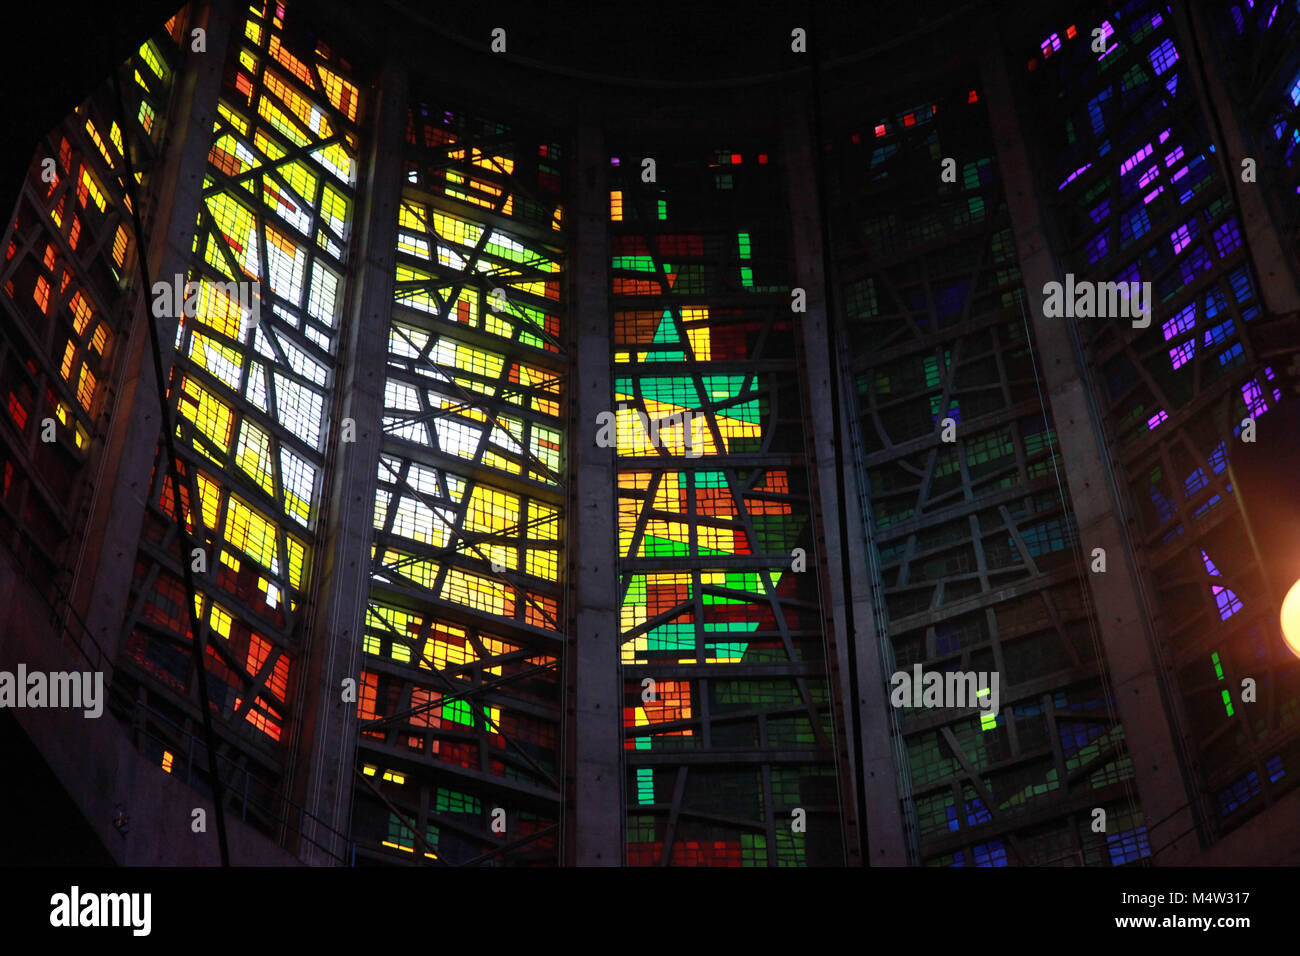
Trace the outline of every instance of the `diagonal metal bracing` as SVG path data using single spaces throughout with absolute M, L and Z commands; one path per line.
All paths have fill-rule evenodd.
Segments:
M 399 571 L 403 568 L 421 560 L 444 558 L 464 553 L 464 546 L 486 542 L 495 543 L 508 543 L 515 540 L 526 541 L 535 540 L 522 537 L 523 533 L 539 525 L 550 524 L 556 521 L 556 515 L 531 520 L 525 523 L 516 523 L 498 531 L 473 533 L 461 532 L 462 545 L 428 549 L 415 549 L 417 553 L 395 562 L 378 561 L 373 567 L 377 570 Z M 386 523 L 383 533 L 403 541 L 409 540 L 398 537 L 391 531 L 392 521 Z M 510 535 L 521 535 L 518 539 L 506 537 Z
M 476 398 L 472 397 L 459 404 L 441 407 L 417 414 L 405 415 L 396 409 L 385 409 L 385 423 L 383 427 L 385 433 L 390 433 L 401 427 L 424 423 L 471 409 L 488 410 L 488 402 L 496 396 L 483 396 Z M 447 376 L 443 381 L 454 386 L 459 384 L 452 378 L 449 368 L 426 359 L 427 366 Z M 553 477 L 558 475 L 538 460 L 521 444 L 521 454 L 528 456 L 545 473 Z M 552 378 L 529 384 L 529 388 L 540 388 L 564 383 L 562 378 Z M 518 440 L 494 418 L 494 424 L 514 441 Z
M 498 229 L 507 235 L 519 228 L 517 223 L 502 227 L 494 225 L 490 227 L 485 223 L 481 235 L 473 248 L 465 269 L 459 274 L 474 276 L 483 275 L 475 267 L 483 258 L 484 251 L 488 238 Z M 544 327 L 537 326 L 525 315 L 518 315 L 521 327 L 525 325 L 544 337 L 559 351 L 564 351 L 563 345 L 546 331 Z M 418 206 L 410 206 L 411 211 L 424 223 L 426 234 L 447 242 L 431 227 Z M 503 185 L 497 206 L 491 210 L 500 215 L 513 192 Z M 515 191 L 529 195 L 533 199 L 539 198 L 529 190 L 526 184 L 521 184 L 507 176 L 506 178 L 516 187 Z M 453 285 L 456 298 L 467 283 L 463 280 Z M 464 210 L 458 210 L 457 215 L 464 215 Z M 448 245 L 459 245 L 454 242 Z
M 444 695 L 437 700 L 399 711 L 385 717 L 360 722 L 359 726 L 363 731 L 383 728 L 415 716 L 421 716 L 450 701 L 471 700 L 489 693 L 503 686 L 558 669 L 558 660 L 521 671 L 500 679 L 475 684 L 454 695 Z M 448 677 L 456 677 L 464 673 L 521 659 L 527 660 L 538 655 L 535 651 L 526 650 L 499 656 L 488 656 L 473 663 L 443 670 Z
M 444 865 L 448 865 L 439 857 L 434 848 L 428 842 L 413 819 L 407 816 L 358 768 L 354 768 L 354 774 L 402 823 L 411 832 L 426 854 L 431 856 L 434 861 Z
M 530 591 L 504 571 L 497 571 L 489 558 L 484 555 L 477 542 L 470 540 L 458 523 L 449 521 L 443 513 L 442 509 L 430 504 L 421 493 L 410 485 L 403 473 L 396 476 L 408 493 L 422 503 L 433 514 L 447 526 L 451 535 L 459 539 L 480 559 L 492 568 L 492 574 L 506 583 L 552 625 L 552 630 L 561 631 L 559 624 L 551 614 L 534 599 Z M 381 456 L 381 464 L 388 468 L 390 474 L 394 474 L 393 468 Z M 465 513 L 463 509 L 460 513 L 462 520 Z
M 405 643 L 418 655 L 420 660 L 427 664 L 432 673 L 443 685 L 454 693 L 460 690 L 435 662 L 424 657 L 422 650 L 415 646 L 416 642 L 395 629 L 372 602 L 367 602 L 368 609 L 374 612 L 391 634 Z M 482 717 L 483 721 L 498 735 L 543 779 L 549 782 L 557 791 L 560 787 L 557 777 L 541 766 L 516 743 L 485 713 Z
M 464 406 L 478 408 L 486 414 L 494 426 L 516 441 L 509 429 L 502 424 L 490 402 L 500 402 L 499 393 L 509 390 L 508 374 L 509 364 L 503 363 L 502 374 L 498 381 L 498 392 L 493 396 L 481 395 L 477 396 L 461 385 L 452 371 L 430 359 L 428 353 L 438 339 L 432 336 L 429 344 L 422 352 L 420 362 L 442 374 L 441 382 L 451 386 L 459 395 Z M 537 470 L 562 488 L 561 476 L 540 460 L 520 442 L 520 453 L 535 466 Z M 478 453 L 480 458 L 490 435 L 484 431 Z M 415 344 L 399 329 L 394 326 L 394 332 L 406 338 L 411 347 L 415 350 Z M 562 379 L 547 379 L 543 384 L 562 382 Z M 535 387 L 519 385 L 520 391 Z M 441 414 L 448 413 L 445 409 Z

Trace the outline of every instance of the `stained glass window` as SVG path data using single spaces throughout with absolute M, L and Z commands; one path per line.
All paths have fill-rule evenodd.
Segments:
M 388 801 L 434 835 L 432 861 L 455 864 L 481 859 L 493 863 L 557 862 L 560 755 L 559 639 L 564 623 L 566 369 L 563 208 L 559 196 L 565 148 L 553 138 L 439 103 L 416 101 L 407 112 L 404 190 L 398 211 L 395 286 L 383 407 L 383 453 L 379 457 L 365 645 L 367 676 L 376 688 L 369 704 L 362 700 L 362 749 L 387 744 L 372 757 L 377 765 L 403 768 L 404 786 L 377 783 Z M 365 818 L 391 812 L 365 787 L 356 793 Z M 400 842 L 379 840 L 375 846 L 408 851 Z
M 304 49 L 284 35 L 286 17 L 304 13 L 271 3 L 253 5 L 236 25 L 211 142 L 186 292 L 194 294 L 192 313 L 179 316 L 169 394 L 176 420 L 182 484 L 178 497 L 166 479 L 166 457 L 161 445 L 154 472 L 154 492 L 135 578 L 140 600 L 129 624 L 128 656 L 156 675 L 163 666 L 179 693 L 192 687 L 187 616 L 151 612 L 155 594 L 174 593 L 180 582 L 171 512 L 179 500 L 191 538 L 203 546 L 196 611 L 207 632 L 209 695 L 218 713 L 233 721 L 228 732 L 283 745 L 296 667 L 305 636 L 304 613 L 320 526 L 326 441 L 356 188 L 360 91 L 345 62 L 323 44 Z M 278 772 L 277 747 L 264 751 L 266 779 Z
M 130 189 L 151 184 L 163 127 L 161 112 L 174 80 L 179 55 L 175 45 L 186 24 L 179 15 L 137 48 L 121 70 L 125 113 L 119 110 L 117 90 L 107 81 L 39 143 L 12 217 L 6 224 L 0 268 L 0 307 L 6 317 L 0 341 L 0 532 L 32 568 L 32 579 L 50 600 L 69 583 L 62 567 L 84 531 L 78 518 L 95 484 L 89 466 L 111 405 L 105 399 L 119 363 L 127 315 L 116 306 L 134 266 L 135 241 Z M 139 175 L 128 181 L 127 149 Z
M 619 564 L 628 810 L 627 863 L 634 865 L 800 865 L 843 862 L 829 701 L 801 431 L 788 239 L 782 220 L 782 169 L 764 151 L 729 149 L 699 156 L 658 157 L 659 183 L 640 182 L 640 158 L 621 152 L 610 166 L 618 201 L 611 206 L 615 421 L 617 443 Z M 691 759 L 726 752 L 726 765 L 714 766 Z
M 1090 210 L 1089 216 L 1059 217 L 1068 250 L 1063 268 L 1082 280 L 1149 281 L 1153 290 L 1150 328 L 1135 328 L 1127 321 L 1078 320 L 1078 331 L 1095 371 L 1096 395 L 1135 516 L 1156 629 L 1169 652 L 1196 661 L 1180 667 L 1179 690 L 1204 771 L 1218 780 L 1241 775 L 1269 748 L 1299 703 L 1294 684 L 1277 671 L 1287 655 L 1264 653 L 1245 667 L 1244 636 L 1268 627 L 1262 581 L 1226 470 L 1246 417 L 1268 416 L 1282 394 L 1278 373 L 1259 358 L 1256 329 L 1267 308 L 1233 192 L 1244 185 L 1225 182 L 1214 144 L 1218 134 L 1206 127 L 1179 32 L 1163 4 L 1133 2 L 1109 18 L 1113 44 L 1099 61 L 1082 36 L 1051 61 L 1054 71 L 1042 94 L 1053 97 L 1054 139 L 1070 128 L 1072 147 L 1058 159 L 1055 178 L 1088 167 L 1059 190 L 1064 205 Z M 1295 28 L 1295 10 L 1288 4 L 1232 4 L 1234 30 L 1254 37 L 1243 62 L 1273 62 L 1295 47 L 1281 35 Z M 1274 687 L 1276 712 L 1245 707 L 1203 663 L 1210 658 Z M 1233 77 L 1237 83 L 1256 83 L 1249 70 Z M 1280 135 L 1293 104 L 1282 102 Z M 1288 165 L 1260 156 L 1260 167 Z M 1254 88 L 1238 92 L 1245 100 L 1261 94 Z M 1273 71 L 1259 64 L 1255 78 Z
M 877 627 L 887 636 L 896 669 L 998 673 L 1001 711 L 984 715 L 961 709 L 900 708 L 900 730 L 910 772 L 903 810 L 915 823 L 921 861 L 928 866 L 1042 865 L 1101 842 L 1069 819 L 1067 780 L 1080 771 L 1127 779 L 1111 748 L 1123 738 L 1099 678 L 1069 499 L 1061 485 L 1056 430 L 1040 401 L 1029 326 L 1022 308 L 1022 276 L 981 91 L 970 80 L 952 85 L 962 91 L 921 107 L 912 103 L 866 115 L 862 126 L 837 130 L 829 145 L 833 188 L 844 199 L 830 215 L 842 279 L 844 364 L 856 385 L 860 458 L 879 586 Z M 1054 63 L 1072 49 L 1072 30 L 1045 39 L 1041 51 Z M 952 181 L 914 174 L 948 156 L 961 157 Z M 940 440 L 944 420 L 955 425 L 957 442 Z M 1035 835 L 1049 817 L 1053 837 L 1039 841 Z M 1041 692 L 1023 699 L 1019 688 L 1031 683 Z M 1053 721 L 1063 740 L 1053 742 Z

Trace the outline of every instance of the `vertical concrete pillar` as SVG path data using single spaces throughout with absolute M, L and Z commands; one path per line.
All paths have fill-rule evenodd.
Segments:
M 1047 239 L 1021 127 L 1000 45 L 991 40 L 981 61 L 981 74 L 1001 177 L 1004 182 L 1026 294 L 1023 302 L 1032 327 L 1040 381 L 1056 425 L 1062 474 L 1066 477 L 1081 544 L 1085 554 L 1099 547 L 1105 549 L 1109 569 L 1104 575 L 1090 574 L 1088 583 L 1118 716 L 1123 725 L 1151 845 L 1161 865 L 1184 863 L 1199 850 L 1198 824 L 1172 711 L 1171 696 L 1151 618 L 1141 590 L 1130 539 L 1119 516 L 1124 512 L 1083 363 L 1066 320 L 1045 318 L 1041 291 L 1047 282 L 1060 280 L 1058 264 Z
M 102 450 L 101 479 L 87 517 L 87 527 L 70 592 L 73 606 L 109 660 L 116 658 L 151 481 L 162 426 L 147 322 L 157 322 L 164 376 L 170 372 L 178 318 L 152 316 L 150 290 L 136 290 L 136 262 L 128 260 L 124 273 L 131 281 L 127 296 L 139 295 L 129 335 L 118 346 L 126 350 Z M 193 25 L 207 29 L 207 52 L 189 52 L 173 89 L 162 144 L 163 162 L 152 182 L 144 210 L 146 234 L 129 255 L 145 255 L 150 281 L 169 281 L 188 270 L 201 203 L 205 169 L 212 138 L 232 18 L 233 0 L 214 0 L 196 6 Z
M 824 580 L 823 595 L 829 668 L 836 711 L 837 761 L 842 779 L 849 865 L 903 865 L 908 863 L 892 744 L 893 735 L 874 612 L 865 553 L 867 546 L 854 459 L 845 440 L 854 414 L 840 387 L 839 351 L 827 309 L 829 294 L 822 208 L 818 165 L 820 154 L 809 124 L 791 121 L 785 128 L 785 167 L 797 285 L 807 292 L 807 313 L 794 316 L 803 351 L 810 473 L 814 486 L 818 555 Z M 788 117 L 807 116 L 806 103 L 793 101 L 785 113 Z M 867 860 L 863 860 L 858 829 L 865 826 Z
M 331 495 L 320 526 L 328 529 L 317 550 L 315 616 L 305 654 L 305 668 L 298 695 L 301 723 L 297 733 L 291 786 L 295 799 L 302 807 L 300 858 L 309 864 L 332 865 L 349 859 L 348 832 L 357 737 L 356 704 L 342 702 L 341 686 L 346 677 L 360 683 L 363 627 L 369 592 L 377 466 L 383 442 L 382 415 L 396 264 L 397 231 L 403 179 L 403 144 L 407 118 L 406 69 L 391 56 L 382 72 L 371 121 L 361 120 L 372 132 L 364 179 L 359 186 L 358 242 L 354 248 L 343 345 L 331 421 Z M 339 442 L 344 418 L 355 422 L 355 441 Z
M 574 233 L 570 305 L 571 339 L 577 349 L 568 391 L 570 404 L 569 456 L 570 466 L 569 535 L 570 615 L 566 657 L 565 747 L 567 760 L 564 859 L 568 865 L 619 866 L 624 860 L 624 826 L 622 706 L 618 604 L 615 449 L 596 446 L 597 414 L 612 409 L 612 318 L 609 299 L 607 159 L 600 130 L 586 124 L 578 129 L 573 204 Z

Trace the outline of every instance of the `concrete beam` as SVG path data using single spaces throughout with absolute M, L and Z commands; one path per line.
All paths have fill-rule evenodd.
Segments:
M 795 316 L 803 350 L 810 475 L 815 482 L 814 514 L 817 524 L 817 558 L 822 564 L 825 633 L 836 718 L 838 771 L 841 777 L 849 865 L 906 865 L 907 855 L 897 775 L 894 766 L 894 735 L 886 689 L 865 552 L 868 542 L 862 519 L 856 461 L 848 442 L 854 409 L 840 386 L 843 370 L 827 310 L 828 292 L 817 151 L 809 124 L 791 122 L 785 132 L 785 166 L 797 284 L 807 292 L 807 313 Z M 793 104 L 786 116 L 809 115 L 803 104 Z M 867 859 L 863 860 L 859 828 L 865 826 Z
M 570 281 L 571 339 L 577 354 L 568 388 L 571 411 L 569 434 L 570 486 L 569 526 L 570 630 L 565 663 L 566 699 L 564 728 L 568 803 L 564 823 L 564 863 L 588 866 L 617 866 L 623 864 L 625 819 L 617 549 L 615 449 L 596 446 L 597 414 L 612 409 L 612 318 L 609 299 L 606 158 L 601 132 L 585 125 L 578 128 L 573 207 L 574 239 L 570 261 L 578 266 Z
M 293 760 L 292 793 L 305 812 L 299 855 L 308 864 L 331 865 L 350 858 L 348 834 L 357 739 L 356 705 L 342 703 L 341 681 L 348 677 L 360 683 L 364 619 L 370 587 L 370 564 L 378 463 L 383 444 L 382 413 L 387 372 L 388 332 L 392 314 L 398 222 L 402 192 L 407 79 L 404 66 L 391 57 L 384 66 L 377 95 L 367 177 L 360 189 L 358 235 L 347 299 L 346 338 L 340 348 L 340 370 L 331 425 L 332 487 L 322 526 L 329 528 L 316 554 L 318 589 L 313 599 L 318 611 L 305 653 L 304 677 L 298 697 L 302 719 Z M 339 443 L 341 421 L 349 417 L 355 422 L 355 442 Z

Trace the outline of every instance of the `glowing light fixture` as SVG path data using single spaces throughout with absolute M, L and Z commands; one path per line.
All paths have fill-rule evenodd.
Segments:
M 1300 578 L 1292 586 L 1282 602 L 1280 616 L 1281 626 L 1285 642 L 1293 654 L 1300 656 Z

